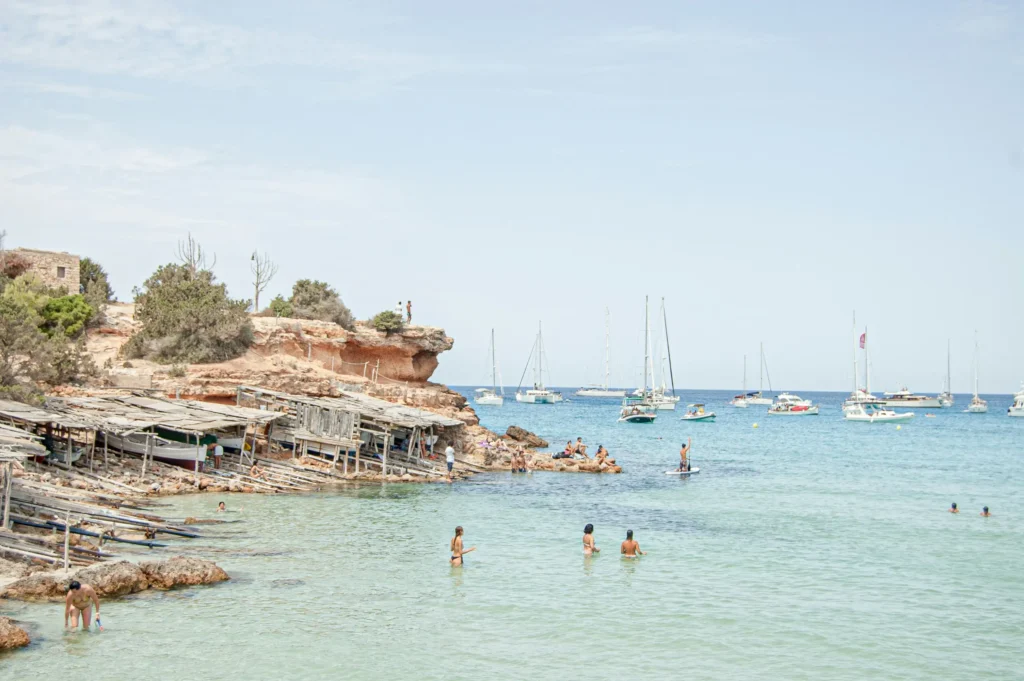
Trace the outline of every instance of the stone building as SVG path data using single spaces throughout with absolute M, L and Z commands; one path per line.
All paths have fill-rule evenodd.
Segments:
M 54 252 L 20 248 L 12 251 L 27 261 L 30 265 L 27 271 L 33 274 L 49 287 L 58 289 L 63 288 L 72 294 L 79 293 L 80 289 L 80 260 L 79 256 L 61 252 Z

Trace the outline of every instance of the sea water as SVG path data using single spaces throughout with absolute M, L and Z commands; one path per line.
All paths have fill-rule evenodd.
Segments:
M 818 417 L 770 417 L 763 408 L 732 409 L 726 393 L 684 393 L 679 412 L 663 411 L 654 425 L 617 424 L 618 401 L 580 398 L 558 405 L 517 405 L 478 408 L 483 424 L 501 432 L 512 423 L 537 432 L 559 449 L 570 439 L 605 445 L 623 467 L 622 475 L 493 473 L 450 485 L 363 486 L 306 496 L 206 495 L 163 500 L 168 517 L 212 516 L 217 500 L 227 500 L 229 524 L 206 527 L 202 540 L 179 540 L 158 556 L 180 553 L 213 558 L 233 576 L 227 584 L 177 591 L 148 593 L 102 603 L 104 633 L 62 633 L 63 605 L 0 604 L 0 610 L 30 624 L 34 642 L 29 649 L 0 657 L 1 678 L 196 679 L 617 679 L 629 676 L 662 679 L 1024 679 L 1024 514 L 1021 503 L 1024 420 L 1007 418 L 1008 396 L 991 396 L 988 415 L 963 414 L 970 397 L 957 395 L 957 406 L 897 426 L 844 423 L 838 395 L 808 395 L 823 404 Z M 448 543 L 456 525 L 464 525 L 466 546 L 477 546 L 462 568 L 449 567 Z M 701 472 L 689 480 L 663 474 L 678 465 L 678 450 L 685 439 L 693 438 L 692 462 Z M 714 423 L 680 422 L 685 403 L 699 399 L 719 414 Z M 619 544 L 630 528 L 648 555 L 632 562 L 619 557 Z M 582 556 L 582 528 L 593 522 L 599 556 Z M 992 518 L 978 517 L 983 505 L 991 507 Z M 963 512 L 946 512 L 954 500 Z

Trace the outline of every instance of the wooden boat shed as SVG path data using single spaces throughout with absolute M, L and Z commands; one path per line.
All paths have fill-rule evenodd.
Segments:
M 90 457 L 95 444 L 96 424 L 86 418 L 57 411 L 51 408 L 37 407 L 17 402 L 0 400 L 0 425 L 10 426 L 5 432 L 15 429 L 38 437 L 38 441 L 61 442 L 65 449 L 64 465 L 69 466 L 72 462 L 75 442 L 90 449 Z M 49 454 L 44 446 L 39 455 Z
M 311 456 L 330 460 L 332 468 L 341 465 L 343 474 L 349 474 L 351 462 L 357 475 L 372 466 L 387 474 L 397 468 L 410 472 L 433 471 L 434 465 L 422 457 L 433 452 L 439 445 L 454 442 L 460 429 L 465 425 L 462 421 L 424 410 L 397 404 L 358 393 L 344 393 L 330 397 L 314 397 L 288 394 L 256 387 L 239 386 L 237 396 L 238 405 L 288 414 L 275 429 L 275 441 L 291 444 L 294 456 Z
M 21 429 L 0 424 L 0 520 L 2 524 L 0 530 L 6 531 L 10 524 L 10 505 L 12 496 L 13 470 L 15 464 L 34 456 L 48 452 L 41 443 L 42 437 L 31 434 Z

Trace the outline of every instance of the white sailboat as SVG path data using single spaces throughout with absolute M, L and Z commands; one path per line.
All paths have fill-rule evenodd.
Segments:
M 648 300 L 645 296 L 645 312 L 644 367 L 643 388 L 640 396 L 625 397 L 622 402 L 622 406 L 618 422 L 639 423 L 653 423 L 657 416 L 657 407 L 650 401 L 647 381 L 650 362 L 650 333 Z M 653 377 L 653 369 L 651 371 Z
M 940 393 L 938 397 L 941 408 L 951 408 L 955 401 L 955 399 L 951 391 L 951 383 L 950 342 L 951 341 L 947 340 L 947 373 L 945 385 L 942 393 Z
M 864 350 L 865 378 L 865 387 L 861 388 L 858 383 L 857 376 L 857 352 L 858 346 L 855 314 L 854 312 L 853 323 L 853 336 L 854 340 L 853 353 L 853 391 L 844 403 L 843 408 L 844 413 L 854 411 L 858 406 L 877 403 L 878 398 L 870 393 L 870 378 L 866 328 L 859 340 L 860 348 Z
M 475 396 L 474 400 L 478 405 L 493 406 L 502 406 L 504 400 L 503 389 L 501 385 L 500 376 L 497 365 L 496 358 L 496 350 L 494 329 L 492 327 L 491 342 L 492 372 L 492 386 L 490 389 L 486 388 L 480 388 L 475 391 Z
M 770 397 L 764 397 L 763 393 L 764 367 L 764 359 L 763 342 L 760 345 L 760 369 L 759 390 L 755 393 L 748 393 L 746 401 L 748 405 L 771 405 L 773 401 Z M 769 388 L 771 392 L 771 382 L 769 377 Z
M 667 315 L 665 309 L 664 298 L 661 299 L 661 306 L 668 364 L 669 369 L 668 373 L 671 384 L 671 393 L 665 383 L 664 362 L 661 368 L 661 386 L 652 388 L 649 394 L 644 390 L 648 400 L 657 410 L 675 410 L 680 398 L 675 394 L 674 373 L 672 366 L 671 351 L 667 323 Z M 649 363 L 652 386 L 655 384 L 653 364 L 653 357 Z
M 605 346 L 605 360 L 604 364 L 605 370 L 603 384 L 599 386 L 593 385 L 577 390 L 574 395 L 581 397 L 625 397 L 625 390 L 617 390 L 609 389 L 609 378 L 610 374 L 609 363 L 610 314 L 606 307 L 605 313 L 606 323 Z
M 749 405 L 748 399 L 749 395 L 746 390 L 746 355 L 744 355 L 743 362 L 743 376 L 742 393 L 734 397 L 730 404 L 735 407 L 740 408 L 747 408 Z
M 968 413 L 987 413 L 988 409 L 987 402 L 979 397 L 978 386 L 979 362 L 979 355 L 977 337 L 977 333 L 975 330 L 974 376 L 974 391 L 972 399 L 965 412 Z
M 551 391 L 546 389 L 543 382 L 543 365 L 544 351 L 541 325 L 539 324 L 537 338 L 530 356 L 535 358 L 534 365 L 534 387 L 525 391 L 521 390 L 522 382 L 522 376 L 516 394 L 516 402 L 531 404 L 553 404 L 563 401 L 562 393 Z M 527 366 L 524 370 L 523 378 L 529 366 L 529 358 Z

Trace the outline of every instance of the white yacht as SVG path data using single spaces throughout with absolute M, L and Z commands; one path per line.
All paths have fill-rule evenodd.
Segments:
M 987 413 L 988 409 L 987 402 L 979 397 L 978 390 L 978 380 L 979 358 L 977 336 L 977 332 L 975 332 L 975 340 L 974 373 L 974 391 L 972 399 L 966 410 L 967 413 Z
M 1015 394 L 1013 404 L 1008 409 L 1008 415 L 1014 417 L 1024 417 L 1024 386 L 1022 386 L 1022 390 Z
M 844 419 L 851 422 L 884 423 L 903 422 L 911 420 L 914 416 L 913 412 L 898 413 L 873 404 L 856 404 L 848 408 L 844 408 Z
M 492 327 L 491 342 L 492 372 L 492 388 L 480 388 L 475 391 L 475 396 L 474 400 L 477 404 L 487 406 L 502 406 L 504 401 L 503 388 L 502 388 L 496 360 L 496 351 L 494 330 Z
M 819 407 L 808 400 L 803 399 L 796 395 L 788 393 L 782 393 L 777 396 L 775 403 L 768 409 L 768 414 L 773 415 L 790 415 L 794 416 L 813 415 L 818 415 L 819 411 Z
M 856 330 L 856 322 L 854 313 L 853 330 L 854 341 L 853 356 L 853 384 L 854 389 L 850 396 L 845 400 L 842 407 L 844 414 L 857 411 L 862 405 L 878 404 L 878 398 L 870 393 L 870 376 L 866 329 L 859 339 L 859 346 L 864 352 L 865 380 L 865 388 L 860 388 L 857 378 L 857 352 L 858 346 Z
M 609 389 L 609 346 L 610 324 L 610 315 L 608 309 L 606 308 L 605 358 L 604 363 L 605 371 L 603 384 L 599 386 L 595 385 L 588 386 L 577 390 L 574 394 L 580 397 L 616 397 L 620 398 L 625 397 L 626 390 L 621 390 Z
M 672 369 L 671 351 L 668 336 L 667 317 L 665 313 L 664 298 L 662 298 L 661 308 L 663 319 L 669 369 L 668 373 L 671 381 L 671 393 L 664 382 L 665 376 L 664 365 L 662 369 L 662 385 L 654 388 L 655 380 L 653 357 L 646 344 L 649 343 L 650 333 L 649 317 L 645 329 L 646 337 L 645 344 L 644 387 L 633 392 L 634 396 L 643 397 L 650 406 L 657 410 L 675 410 L 681 398 L 675 394 L 674 379 L 674 373 Z M 652 384 L 650 390 L 647 386 L 648 376 Z
M 561 393 L 546 389 L 543 382 L 543 365 L 544 351 L 541 326 L 539 325 L 537 338 L 530 356 L 534 358 L 534 385 L 533 389 L 522 390 L 520 385 L 515 396 L 517 402 L 529 404 L 554 404 L 564 401 Z
M 904 386 L 898 391 L 884 393 L 884 397 L 877 402 L 882 406 L 887 407 L 910 407 L 936 409 L 943 408 L 942 401 L 939 396 L 933 397 L 921 395 L 917 395 L 911 392 Z

